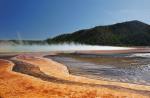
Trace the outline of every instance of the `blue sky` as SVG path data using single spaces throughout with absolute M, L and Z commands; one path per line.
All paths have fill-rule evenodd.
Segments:
M 46 38 L 55 36 L 59 34 L 68 33 L 73 32 L 80 29 L 90 28 L 99 25 L 104 25 L 111 24 L 119 22 L 134 20 L 139 20 L 150 24 L 150 0 L 0 0 L 0 39 L 18 39 L 18 34 L 23 39 L 35 39 L 33 40 L 42 39 L 46 39 Z

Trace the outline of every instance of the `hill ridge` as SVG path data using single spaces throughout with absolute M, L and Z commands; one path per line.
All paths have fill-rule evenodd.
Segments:
M 57 43 L 72 42 L 85 44 L 100 45 L 109 45 L 126 46 L 142 46 L 144 45 L 149 46 L 150 44 L 150 25 L 143 22 L 136 20 L 132 20 L 134 21 L 128 21 L 120 23 L 112 24 L 113 25 L 98 26 L 88 29 L 84 29 L 76 31 L 72 33 L 59 35 L 53 38 L 47 40 L 48 43 Z

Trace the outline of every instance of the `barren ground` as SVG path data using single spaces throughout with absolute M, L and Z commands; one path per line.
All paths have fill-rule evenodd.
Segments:
M 71 75 L 68 72 L 68 71 L 67 67 L 59 63 L 52 61 L 52 60 L 41 57 L 37 57 L 26 55 L 21 55 L 15 57 L 10 60 L 0 60 L 0 98 L 150 98 L 150 86 L 141 85 L 125 83 L 115 82 L 104 81 L 98 80 L 90 79 L 83 77 Z

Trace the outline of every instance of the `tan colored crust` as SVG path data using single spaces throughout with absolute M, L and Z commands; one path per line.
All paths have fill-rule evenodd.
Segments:
M 148 86 L 132 84 L 125 83 L 113 82 L 103 81 L 90 79 L 78 76 L 74 76 L 69 74 L 67 69 L 66 66 L 48 59 L 40 57 L 25 57 L 19 56 L 13 59 L 32 64 L 39 67 L 41 71 L 50 76 L 53 76 L 57 78 L 62 80 L 71 81 L 71 83 L 60 83 L 56 82 L 44 81 L 38 78 L 24 74 L 12 71 L 12 67 L 15 65 L 11 62 L 6 60 L 0 60 L 0 97 L 5 98 L 149 98 L 150 96 L 150 87 Z

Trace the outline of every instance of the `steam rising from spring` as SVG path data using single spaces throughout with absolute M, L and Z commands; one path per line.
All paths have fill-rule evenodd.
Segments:
M 122 47 L 106 46 L 101 46 L 91 45 L 79 44 L 71 43 L 67 44 L 69 43 L 57 44 L 52 44 L 50 45 L 47 43 L 41 45 L 37 44 L 32 45 L 24 44 L 22 40 L 21 33 L 19 32 L 17 32 L 17 36 L 19 41 L 19 44 L 16 45 L 16 44 L 10 41 L 0 42 L 0 52 L 41 52 L 56 51 L 72 51 L 87 50 L 124 50 L 131 49 L 133 48 Z
M 3 47 L 0 47 L 0 52 L 41 52 L 56 51 L 71 51 L 86 50 L 122 50 L 133 49 L 131 48 L 126 47 L 122 47 L 106 46 L 101 46 L 91 45 L 77 44 L 73 43 L 67 44 L 69 43 L 59 44 L 54 44 L 48 45 L 50 44 L 40 45 L 35 45 L 37 44 L 31 45 L 25 45 L 21 42 L 20 41 L 20 45 L 16 45 L 12 44 L 3 45 Z
M 19 42 L 20 45 L 24 45 L 23 44 L 20 32 L 17 32 L 17 35 Z

